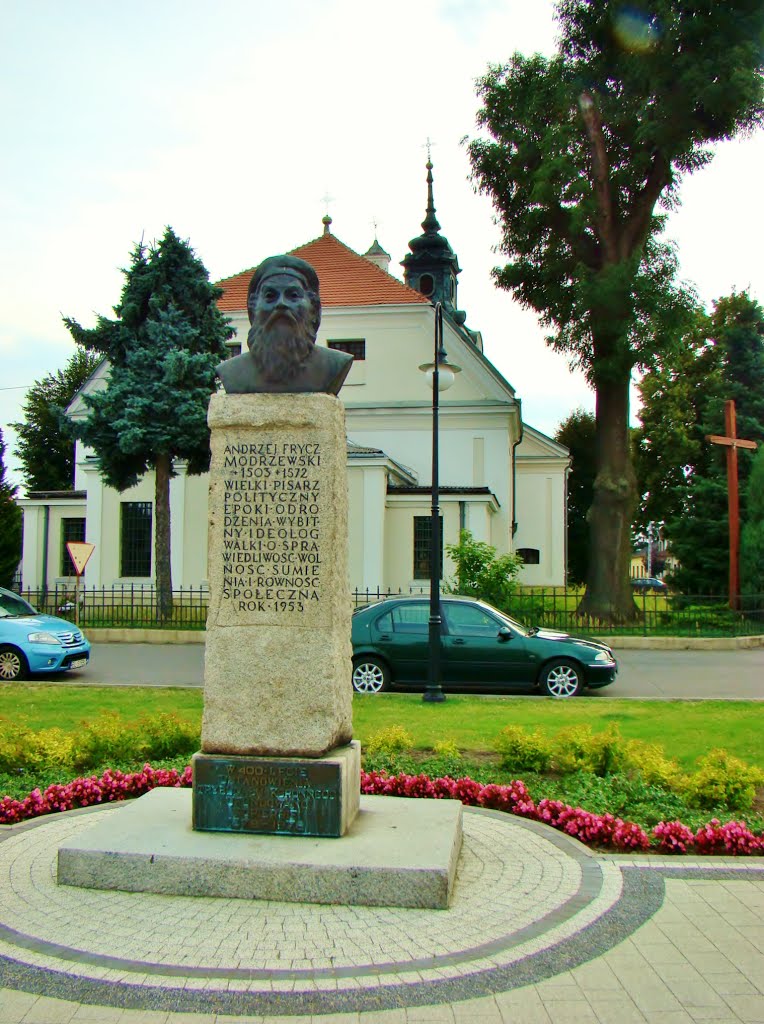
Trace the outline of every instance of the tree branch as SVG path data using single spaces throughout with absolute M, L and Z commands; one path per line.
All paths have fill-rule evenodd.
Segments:
M 600 113 L 590 92 L 586 91 L 580 95 L 579 105 L 591 148 L 594 190 L 599 212 L 598 221 L 598 230 L 607 262 L 618 262 L 615 219 L 609 179 L 609 169 Z

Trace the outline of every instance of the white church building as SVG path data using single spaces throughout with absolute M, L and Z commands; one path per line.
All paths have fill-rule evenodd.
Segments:
M 444 544 L 456 543 L 462 528 L 502 552 L 519 551 L 525 562 L 520 579 L 527 585 L 553 586 L 565 584 L 567 449 L 522 421 L 520 400 L 511 386 L 484 355 L 481 333 L 467 327 L 465 314 L 457 308 L 458 262 L 434 215 L 431 167 L 428 163 L 428 203 L 422 234 L 410 242 L 402 282 L 388 272 L 390 258 L 376 241 L 364 256 L 353 251 L 330 232 L 331 219 L 325 216 L 323 234 L 291 252 L 314 266 L 320 281 L 322 317 L 317 343 L 349 352 L 355 361 L 339 396 L 346 409 L 350 584 L 352 590 L 405 590 L 425 586 L 429 576 L 432 398 L 419 366 L 433 361 L 434 303 L 440 301 L 444 312 L 444 343 L 449 362 L 461 368 L 452 387 L 440 394 L 440 502 Z M 73 491 L 31 492 L 24 501 L 23 589 L 74 583 L 65 542 L 85 539 L 96 546 L 83 578 L 88 588 L 153 584 L 153 475 L 147 474 L 138 485 L 121 493 L 103 484 L 95 455 L 78 441 Z M 187 476 L 184 464 L 176 464 L 171 487 L 171 539 L 173 587 L 201 587 L 207 583 L 207 476 Z M 218 283 L 224 292 L 218 303 L 236 328 L 231 354 L 239 353 L 248 333 L 246 296 L 252 268 Z M 68 412 L 74 419 L 88 415 L 82 395 L 106 385 L 109 365 L 104 361 L 72 402 Z M 443 574 L 447 580 L 453 570 L 446 555 Z

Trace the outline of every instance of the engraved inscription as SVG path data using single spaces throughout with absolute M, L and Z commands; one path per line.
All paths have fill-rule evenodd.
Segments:
M 338 836 L 340 825 L 341 775 L 339 764 L 280 761 L 270 759 L 217 757 L 213 760 L 203 759 L 195 761 L 193 795 L 194 829 L 201 830 L 320 836 Z
M 223 520 L 222 555 L 223 564 L 222 599 L 236 613 L 304 613 L 320 602 L 322 582 L 320 552 L 322 495 L 321 462 L 321 442 L 262 441 L 225 444 L 222 456 Z

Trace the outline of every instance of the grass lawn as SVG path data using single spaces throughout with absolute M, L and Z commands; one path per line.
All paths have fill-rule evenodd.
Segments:
M 617 723 L 624 737 L 659 744 L 669 756 L 676 758 L 684 769 L 691 769 L 696 759 L 717 746 L 764 770 L 764 703 L 723 701 L 640 701 L 597 698 L 596 702 L 586 698 L 568 701 L 534 698 L 452 696 L 441 705 L 424 704 L 419 694 L 386 694 L 354 697 L 354 733 L 363 745 L 374 732 L 392 725 L 401 725 L 413 736 L 415 748 L 432 748 L 437 741 L 450 740 L 462 751 L 491 751 L 494 738 L 505 725 L 515 724 L 550 735 L 564 727 L 588 722 L 595 732 Z M 200 721 L 202 706 L 201 689 L 162 688 L 84 687 L 61 685 L 6 684 L 0 687 L 0 723 L 22 720 L 33 729 L 56 727 L 74 733 L 83 721 L 91 721 L 104 712 L 117 712 L 127 721 L 136 721 L 144 715 L 172 712 L 192 722 Z

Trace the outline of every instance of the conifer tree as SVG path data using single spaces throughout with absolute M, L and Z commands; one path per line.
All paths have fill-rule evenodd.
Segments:
M 8 588 L 12 583 L 21 557 L 22 543 L 22 512 L 16 501 L 17 488 L 6 480 L 5 452 L 6 447 L 0 430 L 0 586 Z
M 28 491 L 51 490 L 66 490 L 72 488 L 74 477 L 74 438 L 71 425 L 66 419 L 65 410 L 100 362 L 101 357 L 78 347 L 63 369 L 45 376 L 33 384 L 26 395 L 22 411 L 25 420 L 10 425 L 17 431 L 18 443 L 15 451 L 21 462 L 25 485 Z
M 502 228 L 501 250 L 511 262 L 494 271 L 496 282 L 537 313 L 551 332 L 550 344 L 585 371 L 595 392 L 597 471 L 590 514 L 591 540 L 587 587 L 579 611 L 602 618 L 629 619 L 637 613 L 628 580 L 632 525 L 638 501 L 629 437 L 629 390 L 634 367 L 647 367 L 684 318 L 690 297 L 675 285 L 676 256 L 660 238 L 667 211 L 678 203 L 680 179 L 711 161 L 710 145 L 761 125 L 763 119 L 764 7 L 760 0 L 651 0 L 650 5 L 613 0 L 557 0 L 558 44 L 554 57 L 514 55 L 507 65 L 492 67 L 478 86 L 483 105 L 477 119 L 488 135 L 470 142 L 469 151 L 477 188 L 491 196 Z
M 216 388 L 214 367 L 226 356 L 226 342 L 233 330 L 216 305 L 221 292 L 210 283 L 207 271 L 190 246 L 168 227 L 160 242 L 148 247 L 141 243 L 134 248 L 119 303 L 114 307 L 115 319 L 99 316 L 95 328 L 85 329 L 73 319 L 64 320 L 77 344 L 108 357 L 110 371 L 107 388 L 84 397 L 90 415 L 74 426 L 77 434 L 97 455 L 105 482 L 121 491 L 132 486 L 150 469 L 155 472 L 154 536 L 155 578 L 160 619 L 166 619 L 172 611 L 172 594 L 169 485 L 175 459 L 186 461 L 188 473 L 203 473 L 209 466 L 209 433 L 206 421 L 208 398 Z

